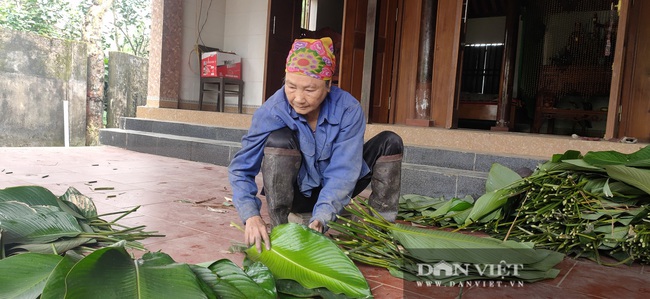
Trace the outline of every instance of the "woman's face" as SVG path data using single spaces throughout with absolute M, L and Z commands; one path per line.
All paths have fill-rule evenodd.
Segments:
M 303 115 L 308 119 L 313 119 L 314 115 L 317 119 L 320 109 L 320 105 L 326 97 L 330 89 L 327 85 L 325 81 L 294 73 L 287 73 L 285 79 L 285 93 L 290 104 L 297 113 Z

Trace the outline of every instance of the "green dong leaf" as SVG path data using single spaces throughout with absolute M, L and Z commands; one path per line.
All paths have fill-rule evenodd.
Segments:
M 245 251 L 250 260 L 263 262 L 271 271 L 276 279 L 290 279 L 298 282 L 305 287 L 310 289 L 324 287 L 336 294 L 344 294 L 349 297 L 356 298 L 368 298 L 372 297 L 367 281 L 353 262 L 328 238 L 302 225 L 291 223 L 287 223 L 274 228 L 270 236 L 272 246 L 270 250 L 263 249 L 261 253 L 253 246 Z
M 0 260 L 0 273 L 4 273 L 0 277 L 0 297 L 5 298 L 38 298 L 46 284 L 48 278 L 57 265 L 64 257 L 52 254 L 25 253 L 13 256 Z

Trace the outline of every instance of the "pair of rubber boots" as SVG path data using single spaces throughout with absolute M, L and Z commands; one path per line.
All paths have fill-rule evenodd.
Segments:
M 264 188 L 271 224 L 274 227 L 280 224 L 287 223 L 294 196 L 294 186 L 301 163 L 302 158 L 300 152 L 294 149 L 274 148 L 269 147 L 264 150 L 265 157 L 262 166 L 262 173 Z M 371 194 L 368 200 L 371 207 L 387 220 L 393 222 L 397 216 L 401 182 L 401 172 L 402 154 L 387 156 L 382 156 L 378 158 L 372 171 L 371 182 Z

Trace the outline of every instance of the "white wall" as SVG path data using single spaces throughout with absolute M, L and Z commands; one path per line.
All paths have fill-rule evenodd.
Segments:
M 226 0 L 183 0 L 183 39 L 181 47 L 182 55 L 181 81 L 180 90 L 180 101 L 191 102 L 198 102 L 199 92 L 199 83 L 200 77 L 198 65 L 198 55 L 195 49 L 196 44 L 203 44 L 207 46 L 224 49 L 224 37 L 226 6 Z M 202 25 L 202 29 L 199 36 L 199 30 Z M 210 99 L 206 98 L 205 101 L 210 102 Z
M 219 48 L 224 51 L 232 51 L 242 57 L 242 78 L 245 82 L 243 106 L 259 107 L 263 102 L 263 88 L 265 57 L 267 22 L 268 0 L 184 0 L 183 31 L 183 43 L 182 47 L 183 63 L 181 74 L 181 83 L 180 100 L 188 102 L 198 102 L 199 92 L 199 82 L 198 59 L 194 44 L 203 44 L 207 46 Z M 225 103 L 226 106 L 236 106 L 238 98 L 228 96 Z M 201 24 L 196 24 L 200 14 L 200 22 L 203 23 L 206 19 L 207 12 L 207 20 L 198 39 L 198 32 Z M 215 98 L 207 93 L 203 101 L 214 104 Z
M 266 41 L 268 5 L 268 0 L 226 0 L 226 8 L 224 42 L 224 50 L 233 51 L 242 57 L 242 77 L 245 83 L 243 105 L 248 106 L 258 107 L 264 102 L 263 95 Z M 227 97 L 225 105 L 236 105 L 237 101 L 236 97 Z

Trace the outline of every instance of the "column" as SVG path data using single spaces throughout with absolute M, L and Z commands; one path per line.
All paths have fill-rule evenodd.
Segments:
M 152 18 L 149 57 L 148 86 L 147 106 L 151 107 L 168 108 L 178 108 L 180 89 L 182 59 L 181 54 L 183 19 L 183 4 L 182 0 L 152 0 Z
M 419 126 L 433 126 L 433 120 L 431 120 L 431 103 L 432 105 L 431 91 L 433 71 L 433 59 L 435 36 L 435 18 L 437 1 L 427 0 L 423 0 L 421 14 L 420 32 L 419 41 L 418 69 L 417 71 L 414 110 L 411 117 L 406 120 L 406 125 Z

